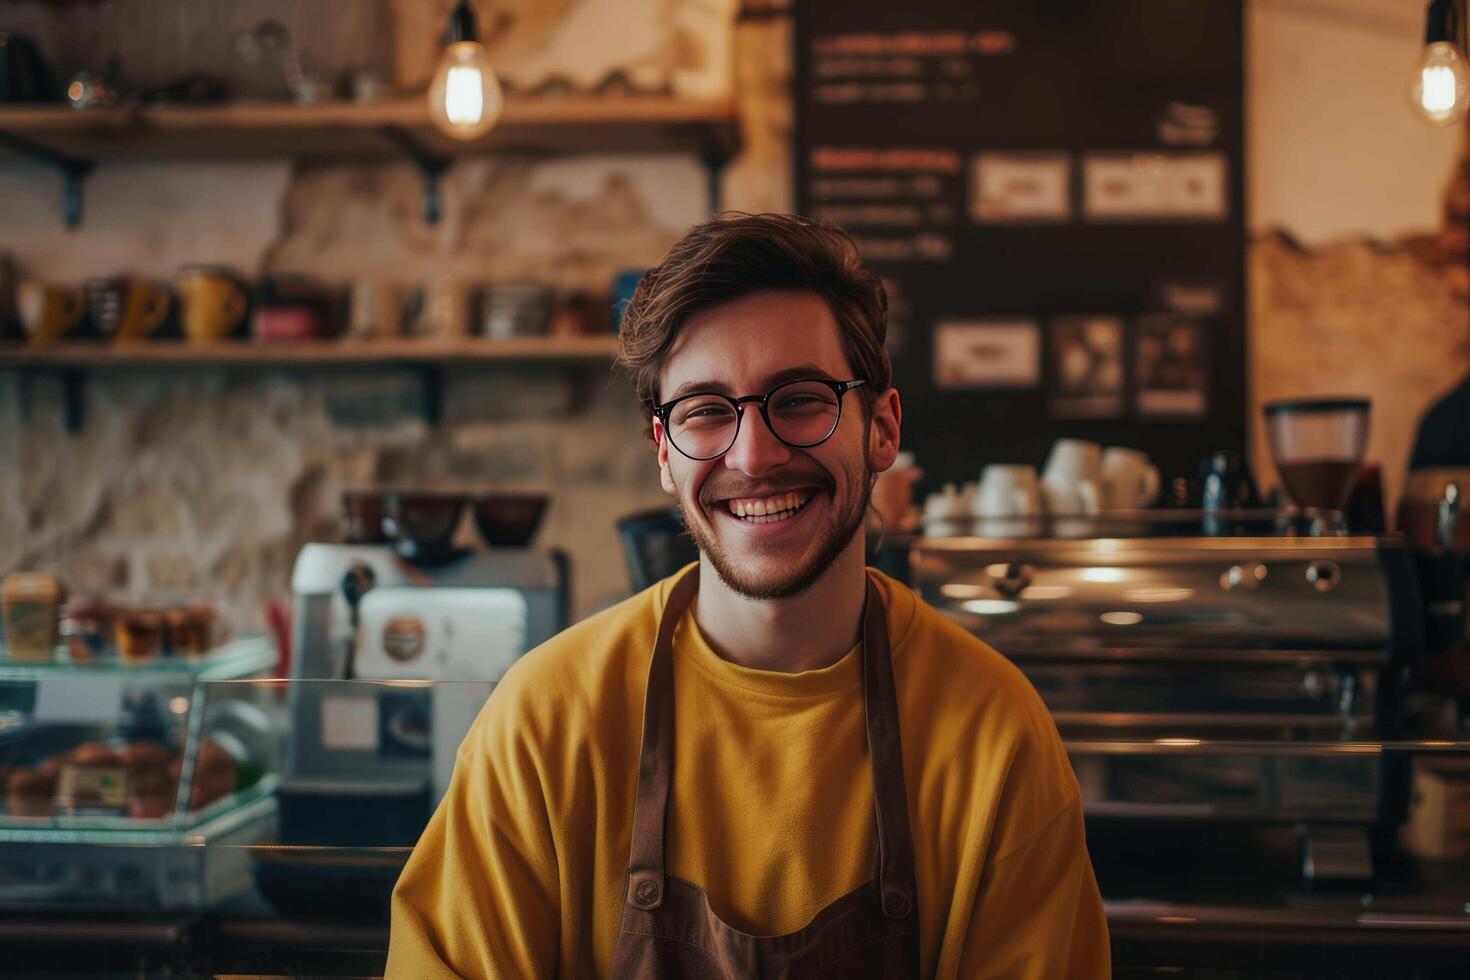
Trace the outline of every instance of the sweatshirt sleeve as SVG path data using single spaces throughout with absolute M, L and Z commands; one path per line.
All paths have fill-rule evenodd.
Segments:
M 560 924 L 558 873 L 545 795 L 536 756 L 508 698 L 492 696 L 460 748 L 448 791 L 422 834 L 393 891 L 387 978 L 494 977 L 535 977 L 556 975 Z
M 1073 800 L 1024 842 L 990 862 L 983 875 L 963 949 L 959 977 L 1040 980 L 1044 978 L 1105 978 L 1111 976 L 1109 940 L 1105 915 L 1086 846 L 1080 798 Z

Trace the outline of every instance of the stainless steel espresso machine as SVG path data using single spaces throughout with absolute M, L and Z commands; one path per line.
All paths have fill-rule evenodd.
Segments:
M 285 771 L 279 788 L 281 843 L 291 846 L 263 855 L 254 870 L 258 889 L 278 907 L 309 908 L 318 903 L 359 903 L 364 915 L 385 915 L 387 895 L 406 855 L 448 786 L 458 746 L 497 681 L 519 656 L 567 626 L 570 608 L 568 559 L 562 552 L 513 547 L 469 550 L 435 565 L 411 565 L 388 544 L 313 544 L 303 547 L 293 569 L 292 657 L 288 701 L 290 732 Z M 331 848 L 330 860 L 313 853 L 313 848 Z
M 916 539 L 909 554 L 913 582 L 926 600 L 1016 662 L 1053 712 L 1078 776 L 1089 821 L 1221 822 L 1299 827 L 1301 872 L 1310 882 L 1372 878 L 1370 838 L 1402 820 L 1404 768 L 1375 745 L 1398 732 L 1399 677 L 1419 642 L 1418 594 L 1409 555 L 1394 538 L 1277 536 L 1272 513 L 1237 514 L 1237 537 L 1199 536 L 1199 517 L 1175 512 L 1142 512 L 1099 524 L 1095 534 L 1073 538 L 989 538 L 965 535 Z
M 308 683 L 296 684 L 289 777 L 380 777 L 386 772 L 418 770 L 424 747 L 432 748 L 434 800 L 443 794 L 458 743 L 488 689 L 521 654 L 559 632 L 569 621 L 568 561 L 562 552 L 525 549 L 474 550 L 446 564 L 426 568 L 407 563 L 387 545 L 309 544 L 299 554 L 293 572 L 292 678 Z M 338 685 L 309 683 L 324 680 L 418 682 L 448 682 L 437 693 L 433 685 Z M 427 715 L 412 722 L 393 712 L 399 703 L 424 705 Z M 479 702 L 459 705 L 455 683 L 463 689 L 479 684 Z M 359 688 L 374 695 L 342 693 Z

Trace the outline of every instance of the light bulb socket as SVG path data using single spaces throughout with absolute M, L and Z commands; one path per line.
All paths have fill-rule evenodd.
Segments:
M 467 0 L 458 0 L 449 17 L 443 40 L 444 46 L 465 41 L 475 42 L 479 40 L 475 15 Z M 1434 3 L 1448 2 L 1448 0 L 1434 0 Z
M 1426 12 L 1426 29 L 1425 42 L 1426 46 L 1441 42 L 1452 42 L 1456 41 L 1455 18 L 1456 14 L 1454 0 L 1431 0 Z

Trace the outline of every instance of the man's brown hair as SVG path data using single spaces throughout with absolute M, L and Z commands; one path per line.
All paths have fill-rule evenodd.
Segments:
M 874 398 L 891 385 L 891 368 L 886 349 L 887 298 L 880 279 L 863 265 L 853 240 L 836 226 L 790 214 L 725 212 L 695 227 L 668 251 L 661 263 L 645 272 L 622 316 L 619 359 L 631 372 L 646 419 L 659 402 L 658 381 L 663 362 L 685 323 L 695 314 L 760 291 L 787 290 L 814 293 L 824 299 L 838 324 L 843 351 L 857 376 L 868 382 L 855 393 L 860 395 L 865 417 L 870 417 Z

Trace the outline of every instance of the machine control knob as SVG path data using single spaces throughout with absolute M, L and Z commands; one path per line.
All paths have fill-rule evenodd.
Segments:
M 1221 576 L 1220 581 L 1221 588 L 1228 591 L 1240 589 L 1255 589 L 1267 578 L 1267 569 L 1264 564 L 1257 562 L 1250 562 L 1230 566 Z
M 1005 564 L 1004 568 L 1000 575 L 993 577 L 993 586 L 997 592 L 1009 598 L 1014 598 L 1032 583 L 1034 576 L 1034 569 L 1027 565 L 1017 562 L 1010 562 Z
M 1310 563 L 1306 571 L 1306 579 L 1318 592 L 1327 592 L 1333 590 L 1339 583 L 1341 579 L 1341 574 L 1338 564 L 1329 560 L 1318 560 Z

